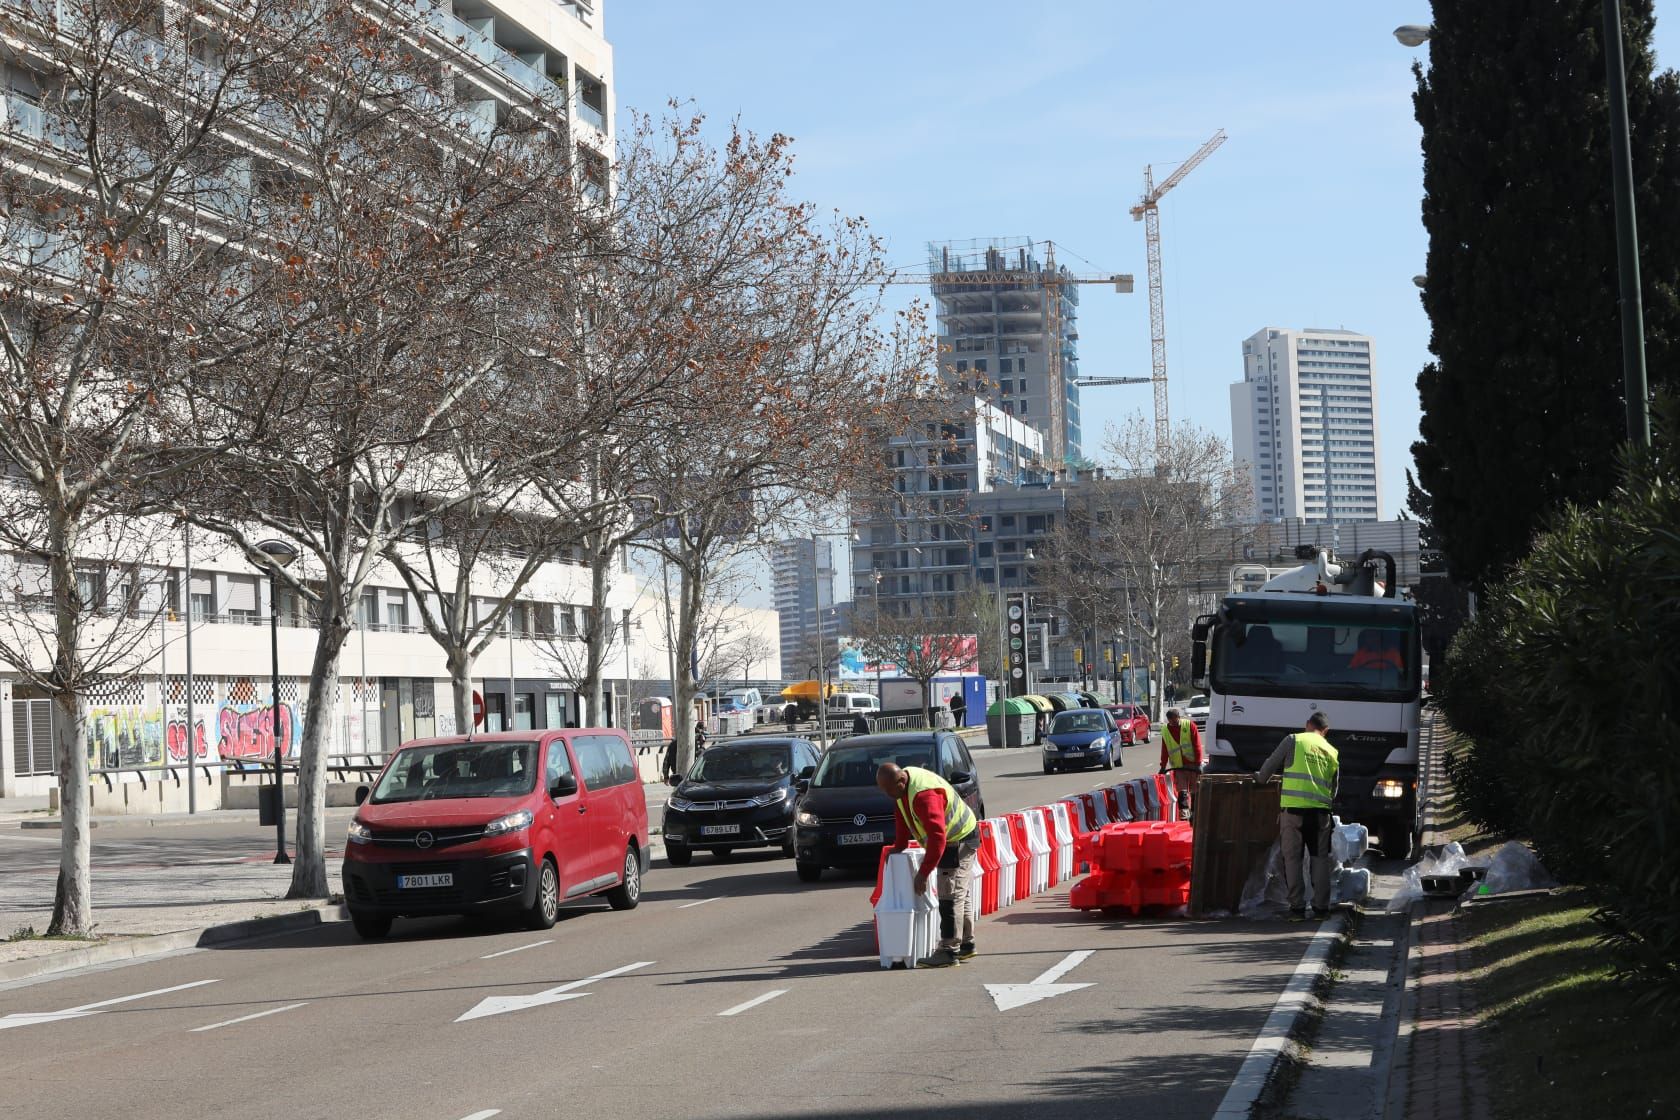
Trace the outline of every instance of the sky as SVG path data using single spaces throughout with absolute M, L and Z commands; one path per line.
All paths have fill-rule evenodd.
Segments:
M 891 264 L 924 272 L 927 241 L 1019 236 L 1055 242 L 1059 260 L 1079 272 L 1135 274 L 1134 295 L 1091 285 L 1080 290 L 1080 368 L 1082 375 L 1149 375 L 1150 344 L 1143 226 L 1130 218 L 1147 163 L 1158 181 L 1220 128 L 1230 138 L 1161 202 L 1170 413 L 1230 439 L 1229 384 L 1242 379 L 1240 341 L 1264 327 L 1339 327 L 1374 337 L 1382 516 L 1399 514 L 1419 422 L 1415 378 L 1428 357 L 1429 326 L 1411 278 L 1423 270 L 1420 131 L 1412 115 L 1412 63 L 1427 51 L 1402 47 L 1391 34 L 1399 24 L 1429 21 L 1424 0 L 1166 3 L 998 0 L 859 0 L 838 4 L 775 0 L 609 0 L 606 32 L 615 50 L 618 110 L 657 110 L 676 97 L 720 121 L 795 137 L 796 195 L 843 214 L 861 216 L 886 240 Z M 1100 462 L 1104 428 L 1152 405 L 1147 385 L 1082 390 L 1086 455 Z M 1658 0 L 1658 65 L 1680 61 L 1680 0 Z M 897 288 L 896 298 L 926 298 L 925 289 Z

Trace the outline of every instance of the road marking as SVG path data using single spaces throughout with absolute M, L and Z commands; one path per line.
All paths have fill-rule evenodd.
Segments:
M 1000 1012 L 1005 1011 L 1093 986 L 1091 983 L 1056 983 L 1060 978 L 1094 954 L 1095 950 L 1078 950 L 1070 953 L 1060 962 L 1027 984 L 988 984 L 984 985 Z
M 107 1007 L 220 982 L 216 979 L 192 982 L 78 1006 L 54 1012 L 16 1013 L 7 1015 L 0 1019 L 0 1030 L 84 1017 L 98 1012 Z
M 265 1010 L 225 1021 L 191 1029 L 188 1033 L 199 1033 L 258 1019 L 294 1009 L 306 1005 L 308 1001 L 301 1002 Z
M 578 988 L 657 963 L 644 961 L 634 963 L 528 995 L 487 997 L 454 1021 L 461 1022 L 518 1010 L 580 998 L 589 994 L 573 991 Z
M 726 1017 L 736 1015 L 768 1002 L 786 993 L 786 989 L 779 989 L 770 991 L 762 995 L 726 1010 L 718 1013 L 719 1017 Z
M 487 960 L 519 952 L 553 943 L 553 939 L 545 939 L 539 941 L 485 955 L 480 958 Z
M 462 1120 L 488 1120 L 501 1114 L 501 1110 L 497 1109 L 488 1109 L 471 1114 Z
M 704 905 L 713 902 L 718 901 L 724 896 L 718 896 L 679 905 L 677 908 L 690 908 Z

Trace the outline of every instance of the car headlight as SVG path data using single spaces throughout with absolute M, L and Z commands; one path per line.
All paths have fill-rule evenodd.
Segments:
M 1090 742 L 1089 748 L 1095 750 L 1099 750 L 1104 748 L 1108 745 L 1108 741 L 1106 737 L 1100 736 Z
M 815 814 L 807 810 L 800 810 L 796 816 L 796 823 L 801 826 L 814 827 L 820 824 L 820 818 Z
M 779 803 L 787 799 L 789 791 L 784 785 L 752 798 L 753 803 L 758 806 L 767 806 Z
M 1395 799 L 1403 798 L 1405 794 L 1405 787 L 1402 781 L 1394 779 L 1383 779 L 1376 783 L 1374 793 L 1378 798 Z
M 348 826 L 348 839 L 350 843 L 363 844 L 371 843 L 373 838 L 372 832 L 358 820 L 352 819 Z
M 667 799 L 666 807 L 681 812 L 685 812 L 693 809 L 695 803 L 685 798 L 673 796 Z
M 520 810 L 490 822 L 485 828 L 485 835 L 496 835 L 523 830 L 531 825 L 533 818 L 532 813 L 528 810 Z

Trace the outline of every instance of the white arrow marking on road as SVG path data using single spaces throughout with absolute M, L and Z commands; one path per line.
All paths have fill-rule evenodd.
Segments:
M 94 1014 L 110 1006 L 216 983 L 218 979 L 202 980 L 97 1002 L 53 1012 L 19 1013 L 10 1014 L 0 1019 L 0 1030 L 84 1017 Z
M 1092 986 L 1092 983 L 1056 983 L 1059 979 L 1093 954 L 1094 950 L 1081 950 L 1070 953 L 1060 962 L 1027 984 L 986 984 L 985 988 L 993 999 L 999 1011 L 1005 1011 Z
M 488 997 L 454 1021 L 461 1022 L 528 1008 L 580 998 L 591 993 L 578 993 L 574 989 L 651 965 L 656 962 L 636 962 L 625 966 L 527 995 Z

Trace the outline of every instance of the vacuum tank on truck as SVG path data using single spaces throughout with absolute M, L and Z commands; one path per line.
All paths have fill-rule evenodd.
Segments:
M 1396 596 L 1394 559 L 1387 553 L 1368 549 L 1353 563 L 1340 563 L 1332 553 L 1307 544 L 1296 551 L 1303 566 L 1267 575 L 1257 588 L 1253 567 L 1233 569 L 1232 593 L 1223 596 L 1216 614 L 1199 617 L 1192 632 L 1192 679 L 1208 690 L 1207 771 L 1253 774 L 1285 735 L 1300 731 L 1312 713 L 1321 709 L 1330 720 L 1329 739 L 1339 752 L 1341 772 L 1335 810 L 1345 821 L 1365 823 L 1388 857 L 1403 857 L 1419 844 L 1418 741 L 1421 660 L 1416 606 Z

